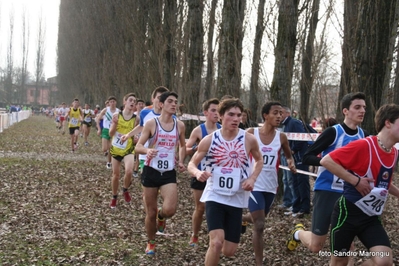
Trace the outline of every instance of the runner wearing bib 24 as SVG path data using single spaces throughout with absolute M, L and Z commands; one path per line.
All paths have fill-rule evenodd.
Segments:
M 323 158 L 320 163 L 332 173 L 344 180 L 344 192 L 335 205 L 331 221 L 331 265 L 347 265 L 350 245 L 355 236 L 363 243 L 372 256 L 364 265 L 393 265 L 392 251 L 388 235 L 382 225 L 380 218 L 386 202 L 388 193 L 399 198 L 399 189 L 392 183 L 393 171 L 399 153 L 393 145 L 399 141 L 399 105 L 388 104 L 383 106 L 377 111 L 375 119 L 375 126 L 378 132 L 377 136 L 370 137 L 352 142 L 346 146 L 332 152 Z
M 359 92 L 357 93 L 351 93 L 344 96 L 341 101 L 341 109 L 344 116 L 344 121 L 340 124 L 334 125 L 325 129 L 312 145 L 308 148 L 303 157 L 303 163 L 309 165 L 318 166 L 318 175 L 314 187 L 313 206 L 311 230 L 305 232 L 303 224 L 297 224 L 293 230 L 289 234 L 286 244 L 289 250 L 293 250 L 301 243 L 314 253 L 319 252 L 323 247 L 327 237 L 331 222 L 331 215 L 333 211 L 335 202 L 342 195 L 344 184 L 342 180 L 320 165 L 320 160 L 331 152 L 354 141 L 365 137 L 365 132 L 358 126 L 362 123 L 366 110 L 366 97 L 364 93 Z

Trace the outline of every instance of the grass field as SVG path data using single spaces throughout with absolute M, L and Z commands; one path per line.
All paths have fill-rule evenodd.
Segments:
M 0 265 L 203 265 L 208 242 L 205 221 L 202 226 L 199 247 L 194 249 L 188 245 L 191 229 L 191 216 L 193 209 L 188 173 L 180 174 L 178 184 L 179 201 L 177 214 L 167 221 L 166 231 L 170 236 L 157 236 L 156 256 L 150 258 L 144 254 L 147 239 L 144 228 L 144 213 L 142 203 L 140 182 L 135 178 L 131 187 L 132 203 L 128 205 L 121 199 L 116 210 L 109 209 L 111 190 L 110 186 L 111 172 L 105 168 L 105 159 L 102 155 L 99 137 L 93 131 L 89 139 L 90 145 L 86 147 L 81 139 L 79 149 L 74 155 L 70 151 L 68 135 L 58 133 L 52 120 L 42 116 L 34 116 L 11 127 L 0 134 Z M 267 219 L 264 235 L 264 265 L 328 265 L 329 258 L 314 254 L 301 246 L 294 252 L 287 251 L 284 245 L 288 233 L 295 224 L 299 222 L 310 228 L 310 217 L 299 219 L 286 217 L 274 207 Z M 399 265 L 399 204 L 397 198 L 391 197 L 385 210 L 383 221 L 391 240 L 395 265 Z M 254 265 L 254 258 L 251 240 L 253 227 L 249 226 L 246 233 L 242 236 L 236 256 L 230 258 L 222 257 L 219 265 Z M 355 266 L 367 258 L 359 256 L 355 258 Z M 360 242 L 356 242 L 357 251 L 365 249 Z M 325 252 L 330 251 L 326 242 Z

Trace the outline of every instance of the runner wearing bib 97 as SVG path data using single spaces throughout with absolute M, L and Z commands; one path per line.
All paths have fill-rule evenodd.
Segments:
M 362 123 L 366 110 L 366 97 L 364 93 L 359 92 L 357 93 L 351 93 L 344 96 L 341 101 L 341 109 L 344 116 L 344 120 L 342 124 L 335 125 L 326 129 L 308 149 L 305 153 L 303 159 L 303 164 L 318 166 L 317 178 L 314 185 L 314 190 L 312 220 L 311 231 L 305 231 L 302 224 L 297 224 L 293 230 L 289 234 L 286 244 L 289 250 L 293 250 L 301 243 L 311 251 L 317 253 L 323 248 L 331 223 L 331 215 L 336 201 L 342 195 L 344 184 L 342 180 L 320 165 L 320 160 L 319 153 L 323 157 L 333 151 L 350 143 L 351 142 L 365 137 L 365 132 L 358 126 Z
M 120 168 L 122 160 L 124 161 L 125 172 L 124 179 L 123 192 L 124 198 L 127 203 L 131 203 L 131 197 L 128 191 L 129 185 L 130 187 L 134 161 L 134 145 L 133 138 L 126 135 L 138 124 L 139 120 L 134 113 L 136 102 L 136 98 L 134 93 L 129 93 L 123 97 L 124 110 L 113 115 L 112 122 L 109 132 L 111 138 L 111 147 L 110 152 L 112 156 L 112 180 L 111 184 L 113 196 L 110 205 L 111 208 L 115 208 L 117 203 L 120 174 Z
M 331 243 L 331 265 L 347 265 L 350 245 L 356 235 L 371 254 L 371 258 L 363 263 L 363 265 L 393 265 L 393 257 L 389 238 L 381 222 L 380 216 L 382 213 L 389 193 L 399 198 L 399 189 L 392 182 L 394 167 L 399 153 L 394 146 L 399 140 L 399 105 L 393 104 L 387 104 L 379 108 L 374 119 L 377 135 L 352 142 L 345 146 L 330 153 L 319 162 L 332 173 L 345 181 L 343 194 L 336 203 L 332 214 L 330 239 Z
M 198 146 L 198 150 L 193 156 L 188 166 L 189 173 L 197 178 L 198 181 L 207 182 L 201 198 L 201 202 L 205 202 L 205 210 L 210 240 L 209 246 L 205 258 L 205 265 L 218 265 L 221 252 L 226 256 L 234 256 L 240 239 L 242 219 L 242 209 L 248 206 L 249 193 L 253 188 L 257 177 L 261 171 L 263 165 L 261 156 L 256 138 L 238 127 L 240 123 L 243 106 L 240 100 L 234 98 L 224 100 L 220 103 L 218 109 L 222 124 L 222 128 L 216 131 L 202 139 Z M 197 167 L 201 160 L 206 157 L 205 170 L 199 170 Z M 253 169 L 250 165 L 250 153 L 255 161 Z
M 253 223 L 254 225 L 252 241 L 255 254 L 255 265 L 263 265 L 263 250 L 264 244 L 263 237 L 263 233 L 265 225 L 265 218 L 269 212 L 276 195 L 278 187 L 278 172 L 280 160 L 280 153 L 282 148 L 287 159 L 288 166 L 292 172 L 296 172 L 295 164 L 292 155 L 287 136 L 283 133 L 277 130 L 282 118 L 282 105 L 278 102 L 272 101 L 264 104 L 261 113 L 264 123 L 262 127 L 258 128 L 250 128 L 246 131 L 255 136 L 257 140 L 263 160 L 263 165 L 262 170 L 255 183 L 254 188 L 250 195 L 248 206 L 250 213 L 243 216 L 243 222 Z
M 183 122 L 178 120 L 174 117 L 178 104 L 176 93 L 167 91 L 161 94 L 159 98 L 160 106 L 162 110 L 160 116 L 146 122 L 135 149 L 138 154 L 147 154 L 145 163 L 141 177 L 141 182 L 143 186 L 144 196 L 143 198 L 146 211 L 145 226 L 148 239 L 147 247 L 145 253 L 149 255 L 155 255 L 155 235 L 157 230 L 163 233 L 166 223 L 166 218 L 170 218 L 175 214 L 177 206 L 177 186 L 175 166 L 177 146 L 179 154 L 178 163 L 178 168 L 180 172 L 185 171 L 184 160 L 186 151 L 185 148 L 185 126 Z M 158 189 L 163 200 L 162 207 L 158 209 L 157 207 Z M 148 147 L 144 146 L 148 140 Z

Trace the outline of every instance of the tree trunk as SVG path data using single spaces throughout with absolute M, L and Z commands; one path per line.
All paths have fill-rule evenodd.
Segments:
M 319 10 L 320 0 L 313 0 L 310 22 L 306 43 L 304 47 L 304 52 L 302 55 L 302 70 L 300 84 L 300 100 L 301 98 L 300 106 L 300 110 L 301 118 L 307 123 L 309 123 L 310 119 L 309 115 L 310 97 L 312 90 L 313 82 L 312 71 L 311 67 L 313 62 L 314 46 L 315 35 L 318 22 L 318 14 Z
M 296 37 L 298 16 L 298 8 L 299 0 L 282 0 L 280 3 L 278 21 L 278 27 L 277 42 L 275 50 L 275 61 L 273 77 L 270 90 L 271 92 L 271 98 L 274 100 L 279 100 L 284 105 L 291 106 L 291 91 L 293 71 L 295 51 L 297 41 Z
M 213 45 L 213 41 L 215 22 L 215 14 L 216 10 L 217 0 L 212 0 L 209 18 L 207 45 L 207 65 L 206 80 L 201 101 L 202 102 L 210 98 L 211 96 L 211 92 L 213 87 L 214 69 Z
M 254 120 L 258 121 L 257 117 L 259 117 L 258 113 L 259 101 L 259 78 L 260 64 L 261 48 L 264 29 L 265 28 L 264 23 L 264 18 L 265 0 L 259 0 L 258 10 L 258 14 L 256 30 L 255 36 L 253 56 L 252 65 L 251 77 L 250 90 L 249 104 Z
M 236 97 L 240 97 L 241 75 L 242 48 L 243 34 L 243 29 L 244 13 L 246 5 L 246 0 L 224 0 L 224 4 L 222 14 L 222 19 L 219 44 L 218 69 L 218 74 L 217 85 L 218 89 L 217 94 L 219 98 L 228 94 Z
M 187 86 L 188 90 L 186 90 L 184 94 L 184 98 L 185 110 L 190 114 L 196 114 L 200 111 L 201 103 L 199 100 L 200 95 L 202 74 L 203 62 L 203 39 L 204 33 L 202 19 L 204 7 L 203 4 L 203 0 L 188 0 L 188 7 L 189 8 L 188 15 L 188 19 L 187 23 L 189 23 L 190 33 L 188 43 L 189 43 L 188 54 L 188 81 Z
M 386 65 L 391 63 L 392 54 L 389 54 L 390 49 L 391 41 L 392 27 L 397 27 L 394 24 L 395 20 L 396 0 L 381 0 L 377 1 L 361 0 L 360 2 L 356 33 L 355 59 L 354 65 L 355 73 L 352 80 L 353 91 L 357 91 L 362 90 L 367 96 L 366 106 L 368 106 L 364 121 L 363 126 L 370 134 L 375 134 L 374 119 L 375 114 L 381 103 L 385 76 L 387 71 Z

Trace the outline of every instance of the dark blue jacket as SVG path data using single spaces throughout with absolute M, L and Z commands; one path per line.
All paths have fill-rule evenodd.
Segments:
M 289 143 L 290 149 L 294 152 L 293 155 L 296 164 L 301 163 L 302 161 L 303 155 L 304 155 L 306 151 L 308 146 L 308 142 L 306 141 L 295 141 L 289 140 Z M 284 127 L 284 132 L 306 133 L 306 131 L 304 127 L 302 122 L 300 120 L 292 118 L 291 116 L 290 116 L 285 119 L 283 123 Z

